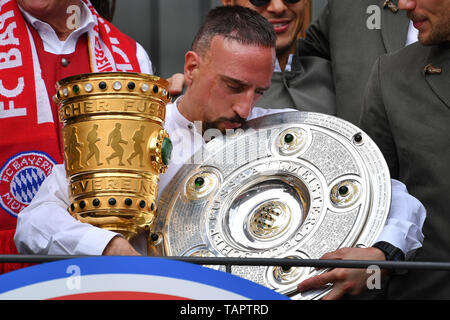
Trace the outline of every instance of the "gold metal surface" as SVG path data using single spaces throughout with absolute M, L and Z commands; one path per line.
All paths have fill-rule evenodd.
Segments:
M 291 220 L 291 213 L 289 207 L 285 203 L 269 200 L 264 202 L 253 211 L 249 216 L 249 230 L 256 238 L 269 240 L 279 235 L 286 230 Z
M 79 220 L 102 228 L 121 233 L 129 239 L 141 231 L 148 230 L 155 219 L 159 177 L 167 168 L 170 152 L 170 141 L 163 127 L 165 116 L 165 106 L 170 100 L 167 81 L 159 77 L 135 73 L 112 72 L 84 74 L 63 79 L 57 82 L 57 91 L 56 100 L 60 107 L 59 114 L 62 127 L 65 167 L 69 183 L 70 213 Z

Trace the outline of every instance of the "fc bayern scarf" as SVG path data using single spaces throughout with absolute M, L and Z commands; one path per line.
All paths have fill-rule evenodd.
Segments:
M 29 204 L 43 181 L 50 173 L 54 164 L 63 162 L 56 128 L 60 125 L 55 123 L 50 101 L 55 92 L 47 92 L 41 69 L 50 67 L 40 65 L 34 41 L 28 26 L 19 8 L 16 0 L 0 0 L 0 231 L 15 228 L 17 214 Z M 81 0 L 89 9 L 94 17 L 95 27 L 88 32 L 88 42 L 91 72 L 123 71 L 128 72 L 141 72 L 136 54 L 136 44 L 111 24 L 100 16 L 88 0 Z

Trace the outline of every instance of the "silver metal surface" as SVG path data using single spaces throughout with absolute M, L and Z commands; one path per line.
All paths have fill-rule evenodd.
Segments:
M 160 237 L 153 245 L 156 252 L 169 256 L 318 259 L 324 254 L 345 247 L 366 247 L 373 244 L 385 223 L 390 205 L 391 195 L 391 184 L 388 168 L 382 154 L 372 140 L 356 126 L 338 118 L 318 113 L 288 112 L 259 118 L 248 122 L 246 128 L 224 136 L 217 137 L 192 157 L 191 161 L 180 169 L 160 197 L 158 212 L 154 230 Z M 301 294 L 296 291 L 297 285 L 303 280 L 326 271 L 307 267 L 247 266 L 232 266 L 231 273 L 266 286 L 295 299 L 319 299 L 327 289 Z

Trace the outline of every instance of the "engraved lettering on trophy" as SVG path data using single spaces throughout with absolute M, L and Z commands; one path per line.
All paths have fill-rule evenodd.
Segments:
M 127 112 L 129 109 L 134 110 L 141 112 L 145 112 L 145 108 L 146 102 L 144 101 L 138 101 L 128 100 L 124 100 L 122 103 L 123 111 Z
M 143 160 L 144 152 L 142 146 L 144 142 L 144 136 L 145 126 L 141 126 L 140 129 L 135 132 L 132 138 L 134 142 L 133 148 L 134 150 L 127 160 L 127 161 L 131 166 L 131 160 L 135 158 L 137 156 L 139 156 L 140 167 L 143 167 Z
M 135 110 L 139 112 L 140 113 L 146 113 L 149 115 L 158 116 L 156 117 L 161 117 L 163 114 L 162 110 L 159 104 L 157 103 L 145 100 L 134 101 L 132 100 L 127 100 L 123 102 L 123 111 Z
M 314 193 L 320 189 L 321 189 L 321 186 L 319 181 L 315 178 L 313 178 L 310 182 L 309 180 L 309 185 L 311 193 Z
M 82 110 L 81 103 L 79 102 L 75 103 L 73 103 L 68 105 L 63 108 L 63 112 L 65 117 L 70 117 L 72 116 L 81 114 Z
M 133 188 L 132 184 L 132 180 L 130 179 L 125 179 L 123 180 L 122 181 L 122 187 L 121 189 L 129 191 L 137 188 L 134 186 Z
M 264 252 L 264 254 L 272 256 L 276 256 L 283 251 L 281 249 L 280 247 L 275 247 L 271 249 Z
M 97 106 L 96 111 L 109 111 L 110 109 L 109 103 L 108 102 L 104 100 L 101 100 L 97 102 Z
M 221 237 L 219 233 L 219 232 L 216 231 L 215 233 L 211 234 L 212 239 L 217 248 L 219 252 L 221 252 L 222 244 L 225 245 L 226 245 L 224 240 Z
M 81 163 L 81 152 L 79 148 L 83 146 L 79 141 L 78 134 L 78 129 L 75 127 L 73 127 L 70 135 L 68 141 L 67 145 L 65 149 L 66 154 L 66 158 L 68 161 L 68 166 L 69 170 L 78 169 L 82 168 Z
M 312 206 L 309 213 L 311 215 L 320 215 L 322 208 L 321 206 Z M 323 199 L 319 198 L 320 202 L 322 202 L 322 200 Z
M 216 220 L 216 216 L 220 210 L 222 206 L 220 201 L 214 200 L 210 210 L 210 215 L 209 220 Z
M 147 104 L 150 102 L 145 101 L 144 100 L 142 104 L 137 104 L 137 111 L 141 112 L 145 112 L 147 109 Z
M 314 226 L 316 224 L 317 220 L 316 218 L 308 218 L 303 225 L 303 229 L 302 232 L 308 233 Z
M 127 110 L 131 108 L 134 109 L 135 107 L 136 106 L 134 101 L 132 100 L 124 100 L 123 103 L 123 111 L 129 111 Z M 140 111 L 139 109 L 138 111 Z
M 98 142 L 101 140 L 98 136 L 98 125 L 94 124 L 91 129 L 88 133 L 87 137 L 89 153 L 86 156 L 84 163 L 85 166 L 88 166 L 88 162 L 94 155 L 97 165 L 98 166 L 102 165 L 104 164 L 100 162 L 100 151 L 96 144 Z
M 159 104 L 155 103 L 153 103 L 152 106 L 153 110 L 157 117 L 163 117 L 163 110 L 165 110 L 161 108 Z
M 69 104 L 67 107 L 66 105 L 63 109 L 63 112 L 65 117 L 70 117 L 71 115 L 71 107 Z
M 293 238 L 293 240 L 297 242 L 298 243 L 303 239 L 304 235 L 304 233 L 300 232 L 299 232 L 295 234 Z
M 75 195 L 80 193 L 81 192 L 85 192 L 85 189 L 86 191 L 88 185 L 88 181 L 85 182 L 83 186 L 83 181 L 78 181 L 71 184 L 71 186 L 72 194 Z
M 149 194 L 156 194 L 157 192 L 157 184 L 145 179 L 140 179 L 139 181 L 140 185 L 138 189 L 139 192 Z
M 215 232 L 211 234 L 210 235 L 218 252 L 219 252 L 226 256 L 229 256 L 229 254 L 233 249 L 232 247 L 228 245 L 226 241 L 222 238 L 219 232 L 214 230 Z
M 92 189 L 93 191 L 98 190 L 102 190 L 103 184 L 103 180 L 101 179 L 95 179 L 93 180 L 92 181 Z
M 260 170 L 261 172 L 265 171 L 278 170 L 280 167 L 280 162 L 276 162 L 273 161 L 265 163 L 263 166 L 262 165 Z M 265 166 L 267 168 L 262 168 Z
M 149 102 L 145 103 L 145 110 L 143 110 L 149 112 L 147 113 L 154 116 L 161 117 L 162 115 L 162 109 L 161 109 L 159 104 L 158 103 L 147 103 Z M 149 106 L 147 105 L 149 104 Z
M 72 115 L 79 115 L 81 112 L 81 105 L 78 101 L 78 103 L 74 103 L 70 106 L 72 106 Z
M 229 191 L 228 189 L 227 191 L 227 187 L 229 186 L 224 186 L 222 190 L 220 190 L 219 194 L 219 198 L 222 199 L 223 199 L 228 195 Z
M 87 190 L 87 188 L 89 184 L 89 180 L 87 181 L 85 181 L 83 185 L 83 181 L 80 181 L 79 185 L 80 185 L 81 192 L 86 192 Z
M 151 115 L 154 113 L 155 113 L 153 109 L 153 103 L 144 100 L 140 103 L 137 104 L 137 111 L 141 112 L 142 113 L 147 113 Z
M 75 195 L 82 193 L 92 192 L 98 190 L 123 190 L 135 192 L 139 192 L 145 194 L 156 194 L 156 186 L 153 182 L 143 179 L 122 179 L 112 178 L 107 180 L 101 179 L 90 179 L 79 181 L 73 182 L 71 185 L 72 194 Z
M 281 162 L 280 164 L 280 168 L 282 171 L 294 173 L 298 170 L 299 170 L 300 166 L 291 162 Z
M 222 205 L 223 204 L 219 201 L 215 200 L 213 203 L 213 204 L 211 208 L 211 210 L 220 210 L 220 209 Z
M 119 180 L 117 179 L 107 179 L 106 182 L 106 188 L 110 190 L 115 190 L 119 188 Z
M 222 189 L 219 193 L 219 197 L 222 199 L 228 196 L 229 192 L 234 190 L 236 186 L 238 186 L 242 185 L 244 181 L 248 181 L 250 177 L 259 173 L 255 168 L 250 169 L 252 170 L 247 170 L 243 172 L 241 172 L 230 180 Z
M 307 182 L 309 183 L 308 179 L 312 177 L 314 180 L 315 178 L 312 172 L 307 169 L 303 167 L 301 167 L 298 172 L 303 179 Z
M 83 104 L 83 113 L 90 113 L 95 112 L 94 104 L 92 102 L 88 101 L 84 101 Z
M 109 134 L 107 146 L 111 146 L 111 147 L 114 151 L 110 156 L 106 158 L 106 159 L 109 165 L 112 159 L 117 158 L 119 159 L 119 163 L 120 167 L 125 165 L 122 161 L 124 150 L 120 144 L 126 144 L 127 146 L 128 142 L 122 139 L 121 132 L 121 124 L 116 122 L 114 130 Z

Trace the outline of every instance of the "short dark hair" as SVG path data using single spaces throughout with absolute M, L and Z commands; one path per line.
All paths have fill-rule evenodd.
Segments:
M 192 45 L 192 50 L 203 54 L 210 46 L 213 37 L 218 35 L 228 39 L 231 39 L 243 44 L 254 45 L 265 47 L 271 47 L 275 48 L 276 44 L 276 35 L 272 25 L 262 16 L 257 12 L 248 8 L 240 6 L 221 6 L 211 10 L 206 17 L 195 38 Z

